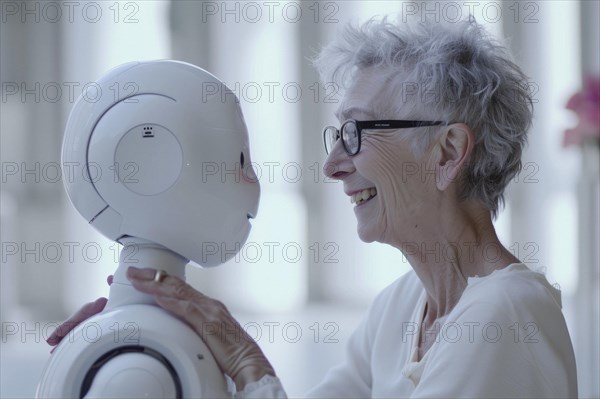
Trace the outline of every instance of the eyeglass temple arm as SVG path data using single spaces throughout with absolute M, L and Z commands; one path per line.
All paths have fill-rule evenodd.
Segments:
M 433 126 L 442 124 L 445 122 L 437 121 L 424 121 L 402 120 L 381 120 L 379 121 L 356 121 L 356 124 L 359 129 L 391 128 L 399 128 L 420 127 Z

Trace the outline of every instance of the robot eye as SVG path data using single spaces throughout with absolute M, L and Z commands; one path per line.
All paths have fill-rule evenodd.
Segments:
M 242 151 L 240 154 L 240 164 L 243 169 L 244 166 L 244 155 Z

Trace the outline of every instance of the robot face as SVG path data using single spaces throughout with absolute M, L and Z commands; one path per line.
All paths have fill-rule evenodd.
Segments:
M 251 164 L 247 129 L 237 100 L 231 91 L 228 95 L 206 96 L 206 88 L 228 90 L 220 81 L 200 68 L 174 61 L 153 61 L 115 69 L 99 81 L 100 87 L 134 82 L 138 93 L 123 100 L 91 105 L 77 103 L 71 113 L 63 146 L 63 161 L 84 158 L 91 178 L 67 184 L 67 190 L 74 205 L 91 224 L 110 239 L 117 240 L 124 236 L 133 236 L 157 243 L 200 265 L 213 266 L 227 261 L 239 251 L 247 238 L 251 227 L 249 219 L 256 216 L 260 193 L 260 186 Z

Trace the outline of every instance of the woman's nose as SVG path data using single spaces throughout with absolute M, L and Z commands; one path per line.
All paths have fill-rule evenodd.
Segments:
M 325 176 L 329 178 L 341 180 L 346 176 L 350 174 L 354 171 L 354 164 L 344 148 L 344 147 L 340 139 L 335 144 L 325 160 L 325 163 L 323 167 L 323 172 Z

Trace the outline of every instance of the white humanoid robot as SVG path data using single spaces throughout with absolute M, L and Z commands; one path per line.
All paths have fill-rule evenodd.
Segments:
M 203 266 L 216 266 L 233 257 L 247 239 L 251 227 L 249 219 L 256 216 L 260 193 L 258 181 L 251 166 L 247 130 L 237 98 L 222 82 L 202 69 L 183 62 L 160 60 L 124 64 L 110 71 L 77 100 L 68 120 L 62 150 L 63 167 L 84 171 L 64 180 L 70 201 L 85 219 L 103 235 L 124 245 L 104 311 L 82 323 L 61 341 L 51 356 L 38 386 L 36 396 L 46 398 L 179 398 L 232 397 L 227 381 L 206 345 L 190 326 L 157 305 L 152 297 L 133 289 L 125 275 L 128 266 L 160 269 L 184 279 L 186 264 L 190 262 Z

